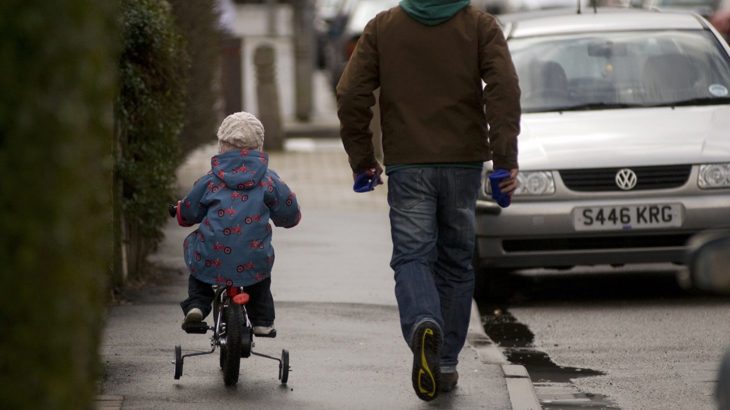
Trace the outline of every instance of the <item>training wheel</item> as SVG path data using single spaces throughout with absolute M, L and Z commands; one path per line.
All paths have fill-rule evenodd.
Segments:
M 287 384 L 289 371 L 290 371 L 289 362 L 289 352 L 285 349 L 282 350 L 281 360 L 279 364 L 279 379 L 281 382 L 281 384 Z
M 175 349 L 175 362 L 174 379 L 177 380 L 182 376 L 183 368 L 183 360 L 181 350 L 181 346 L 176 344 Z

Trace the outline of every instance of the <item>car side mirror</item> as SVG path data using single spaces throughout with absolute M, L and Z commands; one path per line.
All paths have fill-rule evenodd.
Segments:
M 694 236 L 688 243 L 687 266 L 689 270 L 692 285 L 699 290 L 726 294 L 730 294 L 730 230 L 722 231 L 707 231 Z

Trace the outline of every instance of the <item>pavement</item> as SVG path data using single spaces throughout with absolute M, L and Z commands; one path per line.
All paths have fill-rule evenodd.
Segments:
M 274 229 L 273 242 L 277 257 L 272 276 L 272 291 L 276 305 L 276 339 L 256 339 L 254 351 L 278 357 L 284 348 L 289 351 L 291 371 L 287 386 L 278 382 L 278 362 L 259 357 L 242 359 L 239 383 L 233 388 L 224 387 L 217 354 L 186 358 L 181 379 L 173 380 L 174 345 L 181 345 L 184 353 L 210 350 L 209 335 L 188 335 L 179 328 L 183 316 L 178 304 L 186 295 L 187 272 L 182 257 L 182 241 L 192 228 L 181 228 L 172 219 L 164 230 L 164 240 L 150 260 L 159 272 L 152 283 L 127 290 L 124 301 L 109 308 L 102 349 L 104 372 L 97 409 L 208 409 L 212 408 L 293 409 L 413 409 L 436 408 L 475 409 L 540 409 L 525 367 L 509 364 L 499 349 L 484 333 L 479 314 L 474 306 L 468 341 L 460 356 L 458 389 L 428 403 L 419 400 L 412 390 L 410 378 L 412 355 L 401 335 L 389 261 L 391 252 L 386 187 L 381 185 L 371 193 L 354 193 L 347 158 L 339 140 L 318 134 L 307 139 L 306 125 L 297 125 L 297 138 L 290 137 L 283 152 L 270 153 L 270 165 L 297 194 L 303 213 L 301 224 L 292 229 Z M 213 143 L 194 152 L 178 171 L 179 194 L 186 193 L 193 181 L 209 169 L 209 159 L 217 147 Z M 319 95 L 318 129 L 335 126 L 333 102 L 324 92 Z

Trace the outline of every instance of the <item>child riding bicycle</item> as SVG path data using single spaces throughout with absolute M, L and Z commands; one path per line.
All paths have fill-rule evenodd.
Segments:
M 185 317 L 183 325 L 200 322 L 209 314 L 214 296 L 213 285 L 224 285 L 242 286 L 249 295 L 248 312 L 255 336 L 276 337 L 274 303 L 270 288 L 271 282 L 270 276 L 274 260 L 274 251 L 271 244 L 272 230 L 269 219 L 278 227 L 292 228 L 299 223 L 301 215 L 296 196 L 274 171 L 268 168 L 268 155 L 263 151 L 264 129 L 260 121 L 251 113 L 239 112 L 226 117 L 218 129 L 219 153 L 211 158 L 211 170 L 197 181 L 188 195 L 178 202 L 176 218 L 181 226 L 201 225 L 184 240 L 184 258 L 189 269 L 188 296 L 181 304 Z

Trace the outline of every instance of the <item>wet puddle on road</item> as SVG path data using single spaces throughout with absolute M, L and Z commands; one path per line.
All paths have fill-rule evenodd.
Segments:
M 534 335 L 527 326 L 518 322 L 508 311 L 498 310 L 491 314 L 482 316 L 482 321 L 486 332 L 491 339 L 501 347 L 506 357 L 511 363 L 525 366 L 530 376 L 543 409 L 549 410 L 566 409 L 576 410 L 587 409 L 603 409 L 616 410 L 621 409 L 606 396 L 598 394 L 593 394 L 581 391 L 572 383 L 571 379 L 604 375 L 603 372 L 590 369 L 560 366 L 553 362 L 551 358 L 545 353 L 536 349 L 533 345 Z

